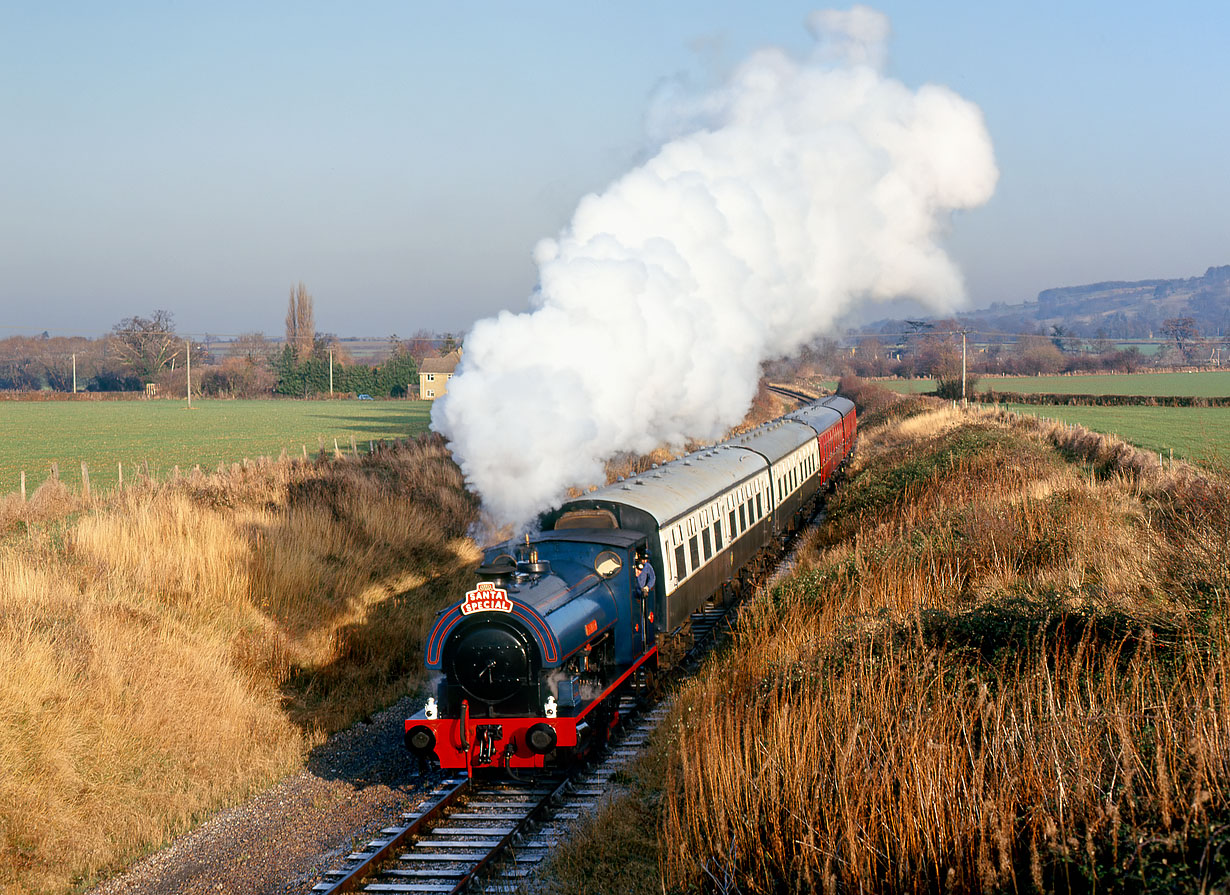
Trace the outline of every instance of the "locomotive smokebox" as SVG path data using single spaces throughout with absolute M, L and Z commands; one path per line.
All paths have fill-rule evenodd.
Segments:
M 450 644 L 450 663 L 454 678 L 471 697 L 487 704 L 499 704 L 518 694 L 529 681 L 533 651 L 529 636 L 516 625 L 508 621 L 496 621 L 482 618 L 468 624 Z

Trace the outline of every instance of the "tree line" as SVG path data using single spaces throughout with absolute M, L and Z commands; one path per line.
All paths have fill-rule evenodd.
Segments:
M 965 386 L 968 391 L 981 375 L 1044 375 L 1103 372 L 1134 373 L 1146 367 L 1220 366 L 1223 356 L 1230 361 L 1230 344 L 1218 339 L 1203 339 L 1192 317 L 1165 319 L 1160 330 L 1165 339 L 1152 342 L 1153 354 L 1146 355 L 1136 344 L 1122 344 L 1110 339 L 1074 336 L 1061 324 L 1032 334 L 986 335 L 969 330 L 965 347 Z M 925 321 L 909 320 L 899 323 L 900 331 L 893 336 L 867 335 L 858 338 L 843 361 L 844 371 L 867 377 L 933 377 L 942 397 L 960 397 L 962 374 L 962 324 L 955 320 Z
M 440 337 L 421 329 L 406 341 L 391 335 L 388 356 L 375 365 L 357 362 L 335 335 L 314 330 L 314 301 L 302 281 L 290 289 L 284 342 L 277 344 L 260 332 L 243 333 L 227 344 L 225 353 L 212 351 L 206 343 L 177 334 L 172 312 L 160 309 L 148 316 L 124 317 L 105 337 L 18 336 L 0 340 L 0 390 L 39 391 L 142 391 L 152 384 L 157 395 L 184 396 L 187 389 L 187 368 L 190 360 L 194 395 L 222 397 L 313 396 L 335 394 L 365 394 L 375 397 L 417 397 L 418 366 L 425 357 L 449 353 L 458 343 L 450 336 Z

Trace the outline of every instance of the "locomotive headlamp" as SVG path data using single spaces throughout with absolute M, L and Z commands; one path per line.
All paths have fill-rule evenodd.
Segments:
M 433 752 L 436 742 L 434 732 L 428 727 L 421 725 L 417 725 L 406 732 L 404 736 L 404 745 L 409 751 L 418 755 L 427 755 Z
M 526 735 L 526 745 L 534 752 L 538 754 L 545 754 L 555 748 L 557 740 L 556 729 L 545 723 L 538 723 L 529 728 Z

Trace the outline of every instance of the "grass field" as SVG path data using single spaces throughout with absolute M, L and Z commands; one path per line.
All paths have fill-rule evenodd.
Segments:
M 182 402 L 162 401 L 91 402 L 0 402 L 0 494 L 18 490 L 21 470 L 26 472 L 28 489 L 34 488 L 48 476 L 52 462 L 58 463 L 61 478 L 70 485 L 79 485 L 81 461 L 87 462 L 93 489 L 115 485 L 119 462 L 124 464 L 126 478 L 147 461 L 152 474 L 162 478 L 177 465 L 185 472 L 197 464 L 210 472 L 220 464 L 266 455 L 276 457 L 283 449 L 298 456 L 306 445 L 309 455 L 317 454 L 322 439 L 330 451 L 335 438 L 347 450 L 352 436 L 363 446 L 369 440 L 417 435 L 427 430 L 431 404 L 417 401 L 386 401 L 200 400 L 188 411 Z
M 1115 435 L 1139 447 L 1158 453 L 1173 451 L 1174 456 L 1209 465 L 1225 465 L 1230 459 L 1230 409 L 1222 408 L 1050 406 L 1006 404 L 1007 409 L 1024 414 L 1077 424 L 1098 432 Z
M 1112 374 L 1099 375 L 982 377 L 977 384 L 978 391 L 1069 394 L 1218 397 L 1230 396 L 1230 371 L 1209 371 L 1205 372 Z M 878 383 L 893 391 L 910 394 L 934 391 L 934 382 L 930 379 L 888 380 Z

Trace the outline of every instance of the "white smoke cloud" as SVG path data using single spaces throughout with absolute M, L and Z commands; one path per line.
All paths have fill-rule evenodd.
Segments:
M 847 12 L 815 12 L 807 22 L 818 42 L 814 54 L 801 61 L 776 48 L 758 51 L 741 65 L 723 88 L 687 102 L 674 98 L 674 120 L 686 124 L 655 156 L 598 194 L 585 196 L 565 232 L 536 246 L 541 283 L 529 314 L 504 313 L 476 324 L 466 339 L 463 363 L 431 415 L 433 428 L 447 436 L 458 462 L 496 524 L 522 523 L 559 502 L 568 487 L 603 481 L 603 460 L 620 451 L 646 452 L 661 444 L 716 438 L 744 416 L 754 395 L 762 360 L 790 354 L 825 331 L 856 303 L 910 296 L 940 313 L 963 300 L 962 276 L 938 243 L 954 210 L 979 206 L 991 196 L 999 173 L 979 108 L 939 85 L 911 89 L 881 73 L 889 20 L 872 9 L 857 7 Z

